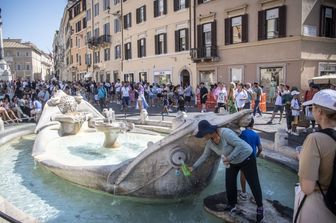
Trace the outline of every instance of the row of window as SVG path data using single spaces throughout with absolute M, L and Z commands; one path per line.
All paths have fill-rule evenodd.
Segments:
M 16 66 L 16 70 L 30 70 L 30 65 L 28 64 L 26 64 L 26 66 L 18 64 Z

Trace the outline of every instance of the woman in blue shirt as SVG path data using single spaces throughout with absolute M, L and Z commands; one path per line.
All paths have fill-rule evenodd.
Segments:
M 257 210 L 257 222 L 260 222 L 263 218 L 263 214 L 262 193 L 259 180 L 256 163 L 256 158 L 250 145 L 240 138 L 239 138 L 237 134 L 230 129 L 226 128 L 219 128 L 215 125 L 211 125 L 207 120 L 203 120 L 198 123 L 198 131 L 195 136 L 198 138 L 204 138 L 208 140 L 203 153 L 190 169 L 192 172 L 196 169 L 205 161 L 212 151 L 221 156 L 226 167 L 226 185 L 228 205 L 223 210 L 233 212 L 236 210 L 237 198 L 237 175 L 240 170 L 243 172 L 250 187 L 258 207 Z

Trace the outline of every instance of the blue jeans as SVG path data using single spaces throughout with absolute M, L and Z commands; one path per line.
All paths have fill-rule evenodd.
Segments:
M 258 100 L 256 100 L 255 103 L 253 111 L 253 114 L 255 117 L 256 113 L 257 111 L 261 116 L 261 112 L 259 106 L 260 101 Z

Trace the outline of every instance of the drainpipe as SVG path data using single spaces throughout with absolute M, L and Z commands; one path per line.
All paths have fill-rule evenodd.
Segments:
M 192 46 L 196 49 L 197 48 L 196 43 L 196 30 L 197 32 L 196 27 L 197 29 L 196 24 L 196 0 L 194 0 L 193 11 L 193 21 L 194 25 L 193 23 L 194 29 L 194 34 L 193 32 L 194 36 L 194 46 Z
M 124 27 L 123 9 L 123 0 L 121 0 L 120 3 L 121 4 L 120 13 L 121 29 L 121 50 L 120 48 L 121 56 L 121 73 L 123 73 L 123 68 L 124 52 L 124 39 L 123 35 L 124 30 L 123 25 Z
M 91 36 L 93 42 L 94 40 L 94 0 L 91 0 L 91 15 L 92 27 Z M 92 63 L 92 79 L 95 79 L 94 70 L 94 55 L 95 51 L 93 46 L 92 51 L 91 59 Z M 96 81 L 98 81 L 97 79 Z

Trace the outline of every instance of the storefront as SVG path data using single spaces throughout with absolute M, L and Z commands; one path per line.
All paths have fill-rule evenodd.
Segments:
M 260 85 L 263 89 L 263 92 L 266 93 L 268 102 L 269 101 L 276 96 L 275 95 L 275 94 L 277 87 L 281 83 L 286 83 L 285 78 L 285 66 L 283 65 L 265 65 L 267 66 L 262 66 L 258 67 L 259 79 Z
M 209 90 L 210 88 L 210 86 L 216 82 L 215 75 L 215 70 L 202 70 L 200 71 L 199 72 L 199 83 L 204 82 L 204 84 Z
M 154 70 L 153 73 L 154 78 L 152 79 L 154 79 L 154 83 L 163 84 L 168 84 L 172 83 L 172 79 L 171 81 L 172 75 L 172 70 Z

